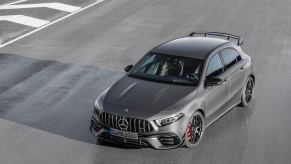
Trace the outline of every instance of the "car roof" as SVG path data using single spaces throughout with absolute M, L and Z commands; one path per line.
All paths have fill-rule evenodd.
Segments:
M 206 59 L 209 54 L 216 48 L 221 45 L 227 43 L 231 42 L 230 41 L 218 38 L 204 37 L 185 37 L 183 38 L 175 39 L 160 45 L 151 50 L 151 52 L 155 53 L 173 55 L 179 56 L 186 57 L 201 59 Z

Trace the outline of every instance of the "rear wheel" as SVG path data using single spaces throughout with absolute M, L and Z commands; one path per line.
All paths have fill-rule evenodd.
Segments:
M 192 148 L 199 144 L 203 135 L 204 129 L 204 119 L 203 115 L 199 112 L 195 112 L 190 120 L 187 125 L 185 141 L 185 146 L 189 148 Z
M 253 99 L 254 93 L 254 84 L 255 86 L 254 79 L 252 77 L 248 77 L 246 81 L 245 86 L 244 86 L 241 98 L 241 103 L 238 105 L 244 107 L 248 106 L 252 99 Z

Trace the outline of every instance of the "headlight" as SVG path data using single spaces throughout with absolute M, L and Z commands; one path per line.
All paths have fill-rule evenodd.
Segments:
M 103 104 L 104 98 L 110 88 L 110 87 L 106 89 L 97 97 L 97 98 L 95 102 L 95 103 L 94 107 L 95 105 L 95 110 L 98 115 L 100 115 L 103 111 L 104 107 L 103 109 Z
M 103 103 L 101 102 L 100 101 L 97 97 L 97 100 L 95 102 L 95 111 L 99 116 L 101 113 L 102 107 L 100 103 Z
M 174 115 L 170 117 L 161 119 L 155 120 L 156 124 L 160 127 L 165 126 L 177 121 L 178 120 L 184 116 L 184 115 L 183 113 L 179 113 L 179 114 Z

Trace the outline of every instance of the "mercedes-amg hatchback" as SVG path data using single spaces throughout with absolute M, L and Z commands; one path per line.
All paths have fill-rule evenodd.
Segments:
M 239 36 L 223 33 L 211 32 L 193 32 L 187 37 L 176 39 L 162 44 L 152 49 L 135 65 L 130 65 L 125 68 L 127 74 L 109 88 L 99 95 L 95 103 L 95 108 L 92 117 L 91 131 L 98 139 L 114 142 L 119 142 L 143 146 L 151 146 L 157 149 L 164 149 L 173 148 L 181 146 L 193 147 L 200 142 L 205 129 L 229 110 L 238 105 L 243 106 L 247 106 L 253 99 L 255 79 L 252 68 L 251 57 L 244 53 L 241 48 L 242 40 Z

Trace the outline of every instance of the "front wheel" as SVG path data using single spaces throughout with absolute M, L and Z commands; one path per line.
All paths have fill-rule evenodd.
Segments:
M 199 144 L 202 138 L 204 130 L 204 119 L 203 115 L 199 112 L 195 112 L 190 120 L 187 125 L 185 141 L 185 146 L 189 148 L 192 148 Z
M 241 103 L 238 105 L 244 107 L 248 106 L 252 99 L 253 99 L 254 95 L 254 84 L 255 86 L 254 79 L 252 77 L 248 77 L 246 81 L 245 86 L 244 86 L 241 98 Z

